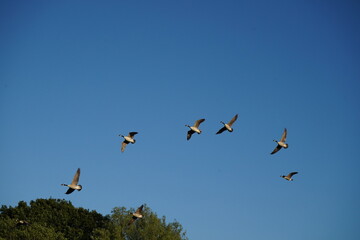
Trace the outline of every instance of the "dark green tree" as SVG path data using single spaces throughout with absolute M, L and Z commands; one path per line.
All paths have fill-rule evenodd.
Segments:
M 95 211 L 91 211 L 81 208 L 76 208 L 68 201 L 56 199 L 38 199 L 34 201 L 31 201 L 29 206 L 23 201 L 19 202 L 18 207 L 12 207 L 2 206 L 0 209 L 0 237 L 10 239 L 72 239 L 87 240 L 91 238 L 93 230 L 98 229 L 111 229 L 112 224 L 108 216 L 103 216 Z M 28 225 L 19 225 L 18 220 L 23 220 L 29 223 Z
M 90 211 L 86 209 L 74 207 L 69 200 L 51 199 L 39 199 L 31 201 L 29 205 L 25 201 L 20 201 L 16 207 L 9 207 L 3 205 L 0 209 L 0 240 L 21 240 L 25 239 L 40 240 L 46 239 L 49 240 L 118 240 L 187 240 L 186 234 L 183 230 L 181 224 L 176 221 L 167 223 L 164 215 L 161 219 L 145 205 L 142 213 L 144 217 L 135 221 L 135 222 L 129 225 L 134 209 L 127 209 L 123 207 L 115 207 L 110 215 L 103 216 L 95 211 Z

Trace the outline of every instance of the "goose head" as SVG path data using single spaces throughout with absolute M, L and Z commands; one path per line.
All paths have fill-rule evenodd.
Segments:
M 222 123 L 224 125 L 226 124 L 222 121 L 219 122 Z

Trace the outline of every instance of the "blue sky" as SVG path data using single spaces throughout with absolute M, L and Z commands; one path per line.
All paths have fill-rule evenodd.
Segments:
M 190 239 L 276 239 L 288 237 L 292 239 L 358 239 L 360 235 L 358 224 L 360 212 L 359 169 L 360 93 L 360 4 L 354 1 L 1 1 L 0 8 L 0 157 L 1 164 L 0 187 L 1 204 L 14 206 L 21 200 L 29 201 L 38 198 L 64 198 L 76 205 L 108 215 L 115 206 L 136 207 L 145 203 L 160 216 L 166 215 L 169 221 L 176 219 L 184 226 Z M 84 189 L 68 196 L 60 183 L 69 183 L 78 167 L 82 170 L 80 182 Z M 201 126 L 203 133 L 186 142 L 187 125 L 201 118 L 207 118 Z M 117 134 L 126 134 L 131 131 L 138 131 L 136 144 L 128 146 L 124 153 L 119 152 L 122 139 Z M 289 148 L 270 156 L 285 126 L 288 130 Z M 232 133 L 214 134 L 222 126 L 219 121 L 229 121 L 237 112 L 239 116 Z M 278 177 L 292 171 L 299 171 L 292 183 Z

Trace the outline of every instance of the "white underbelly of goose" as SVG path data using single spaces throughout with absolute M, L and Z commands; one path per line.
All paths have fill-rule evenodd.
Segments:
M 129 142 L 134 143 L 134 139 L 131 138 L 127 136 L 124 136 L 124 139 Z
M 198 128 L 194 127 L 190 127 L 191 129 L 192 130 L 197 133 L 200 134 L 201 132 Z
M 234 130 L 227 124 L 225 124 L 226 129 L 231 132 Z

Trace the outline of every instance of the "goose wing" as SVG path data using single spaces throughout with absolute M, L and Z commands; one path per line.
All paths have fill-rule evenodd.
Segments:
M 67 192 L 64 194 L 71 194 L 74 190 L 75 189 L 69 188 L 68 188 Z
M 226 129 L 225 125 L 224 127 L 219 130 L 216 134 L 219 134 L 225 131 Z
M 298 174 L 298 172 L 292 172 L 290 173 L 289 173 L 287 177 L 291 178 L 293 175 Z
M 139 133 L 137 132 L 129 132 L 129 135 L 128 136 L 132 138 L 137 134 Z
M 287 141 L 286 140 L 287 134 L 287 129 L 285 128 L 280 141 L 283 142 Z
M 127 145 L 127 141 L 123 141 L 121 145 L 121 152 L 124 152 Z
M 143 205 L 141 205 L 136 211 L 137 214 L 141 214 L 143 209 Z
M 79 180 L 80 174 L 80 168 L 78 168 L 76 173 L 75 174 L 73 179 L 71 185 L 77 185 Z
M 201 123 L 205 121 L 205 119 L 200 119 L 196 121 L 194 125 L 194 127 L 198 128 Z
M 278 144 L 275 149 L 270 153 L 273 154 L 274 154 L 279 151 L 282 147 Z
M 135 220 L 138 218 L 134 216 L 133 215 L 128 224 L 128 226 L 135 222 Z
M 238 114 L 236 114 L 228 123 L 229 126 L 233 126 L 231 125 L 237 120 L 238 116 Z
M 192 130 L 189 130 L 187 133 L 187 139 L 188 141 L 191 137 L 193 133 L 196 133 Z

